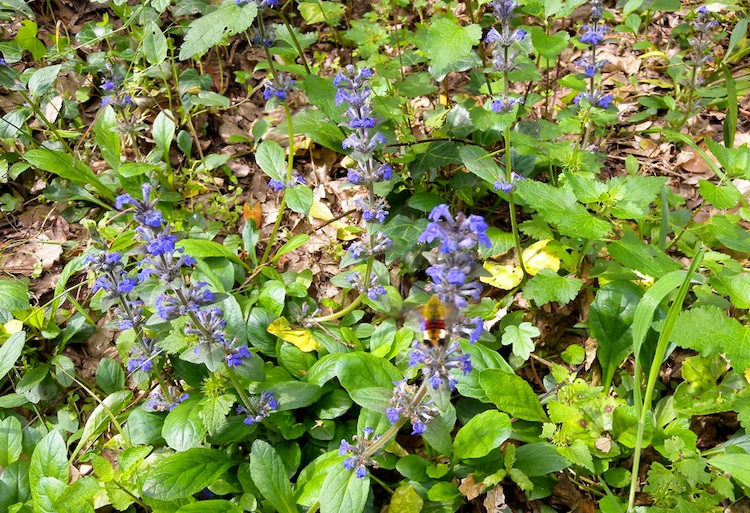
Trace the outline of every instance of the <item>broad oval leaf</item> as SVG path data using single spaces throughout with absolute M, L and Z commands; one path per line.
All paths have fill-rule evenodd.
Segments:
M 531 421 L 550 422 L 543 408 L 540 401 L 527 382 L 515 374 L 498 369 L 489 369 L 480 373 L 479 382 L 490 400 L 501 410 L 507 412 L 517 418 Z
M 326 477 L 321 488 L 319 497 L 321 513 L 361 513 L 364 509 L 369 491 L 370 479 L 369 473 L 361 478 L 356 477 L 355 471 L 344 468 L 343 459 L 340 464 L 334 465 Z
M 263 440 L 256 440 L 252 445 L 252 449 L 250 457 L 250 471 L 253 481 L 260 491 L 263 497 L 280 513 L 296 513 L 297 509 L 289 480 L 283 462 L 272 446 Z
M 453 451 L 455 456 L 460 459 L 475 458 L 480 458 L 488 454 L 509 438 L 512 431 L 510 420 L 507 414 L 494 410 L 488 410 L 475 416 L 459 430 L 453 443 Z
M 228 454 L 222 451 L 205 448 L 193 448 L 181 453 L 177 453 L 155 463 L 145 479 L 143 486 L 143 492 L 145 496 L 165 501 L 189 497 L 214 483 L 226 470 L 237 464 Z

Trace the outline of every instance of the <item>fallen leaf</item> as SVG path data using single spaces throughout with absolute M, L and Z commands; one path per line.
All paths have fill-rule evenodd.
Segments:
M 288 320 L 284 317 L 280 317 L 274 321 L 268 326 L 267 331 L 273 335 L 283 340 L 292 344 L 304 352 L 313 352 L 321 347 L 309 329 L 301 328 L 292 328 Z

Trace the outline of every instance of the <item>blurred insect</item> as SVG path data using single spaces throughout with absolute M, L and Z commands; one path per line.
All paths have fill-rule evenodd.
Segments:
M 448 328 L 455 319 L 457 312 L 452 308 L 441 301 L 437 295 L 433 295 L 422 308 L 422 316 L 423 338 L 425 344 L 435 347 L 445 345 L 448 338 Z

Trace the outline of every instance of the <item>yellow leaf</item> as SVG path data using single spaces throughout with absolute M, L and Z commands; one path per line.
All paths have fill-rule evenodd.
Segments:
M 310 210 L 309 215 L 316 219 L 319 219 L 325 221 L 331 221 L 334 217 L 332 213 L 328 207 L 324 204 L 317 200 L 315 200 Z
M 528 273 L 533 276 L 543 269 L 550 269 L 556 272 L 560 269 L 560 259 L 556 256 L 546 251 L 546 247 L 552 239 L 544 239 L 533 244 L 523 251 L 523 261 Z
M 309 329 L 299 328 L 292 328 L 288 320 L 284 317 L 280 317 L 268 326 L 267 331 L 273 335 L 283 340 L 292 344 L 304 352 L 313 352 L 321 347 Z
M 484 267 L 492 275 L 488 277 L 483 276 L 479 278 L 482 282 L 503 290 L 510 290 L 517 286 L 521 281 L 523 277 L 523 273 L 519 266 L 515 265 L 504 265 L 494 264 L 488 261 L 484 263 Z
M 16 319 L 12 319 L 5 323 L 3 327 L 6 333 L 10 335 L 17 333 L 23 330 L 23 322 Z

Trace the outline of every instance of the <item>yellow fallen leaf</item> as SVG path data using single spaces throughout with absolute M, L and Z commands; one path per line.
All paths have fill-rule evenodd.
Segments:
M 311 217 L 325 221 L 331 221 L 334 217 L 330 209 L 326 205 L 322 203 L 318 200 L 315 200 L 309 212 L 309 214 Z
M 541 269 L 550 269 L 556 272 L 560 269 L 560 259 L 555 255 L 546 251 L 546 247 L 552 239 L 545 239 L 536 242 L 524 250 L 522 254 L 524 264 L 528 273 L 532 276 L 536 275 Z
M 488 261 L 484 263 L 484 268 L 489 272 L 491 276 L 481 276 L 479 281 L 503 290 L 510 290 L 517 286 L 521 281 L 523 277 L 523 273 L 519 266 L 510 264 L 502 265 L 492 263 Z
M 12 335 L 19 332 L 23 331 L 23 322 L 16 319 L 12 319 L 7 322 L 3 325 L 4 330 L 8 335 Z
M 313 352 L 321 347 L 309 329 L 301 328 L 292 328 L 288 320 L 284 317 L 280 317 L 274 321 L 268 326 L 267 331 L 273 335 L 283 340 L 292 344 L 304 352 Z

